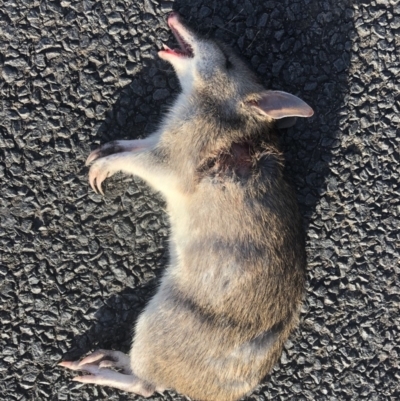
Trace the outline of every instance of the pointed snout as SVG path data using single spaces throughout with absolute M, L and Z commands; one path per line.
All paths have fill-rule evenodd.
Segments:
M 170 29 L 177 29 L 177 28 L 182 26 L 180 13 L 176 12 L 171 12 L 168 17 L 167 20 L 168 25 Z

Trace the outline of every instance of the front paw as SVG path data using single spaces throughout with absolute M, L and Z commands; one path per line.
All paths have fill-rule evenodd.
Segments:
M 90 153 L 85 163 L 86 167 L 87 166 L 94 161 L 100 158 L 102 158 L 113 154 L 122 152 L 126 150 L 122 143 L 125 141 L 113 141 L 108 143 L 107 143 L 96 149 Z
M 89 171 L 89 181 L 90 185 L 95 192 L 104 195 L 101 185 L 103 181 L 107 178 L 112 176 L 116 172 L 112 166 L 112 162 L 113 156 L 109 156 L 107 157 L 103 157 L 95 161 L 95 162 L 91 167 Z

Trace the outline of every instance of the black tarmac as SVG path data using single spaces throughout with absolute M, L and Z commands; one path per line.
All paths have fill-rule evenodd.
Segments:
M 137 0 L 0 0 L 0 400 L 59 401 L 129 400 L 140 398 L 108 388 L 81 385 L 70 381 L 73 375 L 55 365 L 63 358 L 76 358 L 99 347 L 128 351 L 135 320 L 154 291 L 167 260 L 168 224 L 162 199 L 137 178 L 118 175 L 105 182 L 105 198 L 89 189 L 84 161 L 91 149 L 113 139 L 140 138 L 150 134 L 180 88 L 170 65 L 156 58 L 162 43 L 175 43 L 165 21 L 170 10 L 179 11 L 195 28 L 215 36 L 232 45 L 257 71 L 266 87 L 291 92 L 306 100 L 315 110 L 315 116 L 282 133 L 288 169 L 295 184 L 307 234 L 308 269 L 307 292 L 300 327 L 287 344 L 279 364 L 248 400 L 400 400 L 400 185 L 400 0 L 191 0 L 165 1 Z M 168 392 L 151 400 L 184 400 L 183 396 Z

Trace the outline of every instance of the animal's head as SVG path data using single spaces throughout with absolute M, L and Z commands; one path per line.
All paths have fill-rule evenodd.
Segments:
M 168 24 L 179 44 L 179 49 L 172 49 L 164 45 L 164 50 L 159 52 L 159 56 L 172 64 L 179 78 L 183 92 L 189 93 L 198 92 L 210 103 L 210 107 L 215 107 L 231 114 L 251 114 L 258 118 L 281 120 L 280 127 L 287 127 L 294 124 L 296 117 L 309 117 L 313 115 L 313 110 L 303 101 L 297 97 L 288 93 L 280 91 L 267 91 L 259 84 L 257 79 L 244 62 L 230 49 L 226 46 L 213 40 L 203 38 L 185 25 L 177 13 L 171 13 L 168 18 Z

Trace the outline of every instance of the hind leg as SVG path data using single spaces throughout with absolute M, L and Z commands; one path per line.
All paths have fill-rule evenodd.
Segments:
M 62 361 L 59 365 L 73 370 L 82 371 L 90 373 L 89 375 L 77 376 L 73 380 L 81 383 L 102 385 L 116 388 L 127 392 L 131 392 L 146 397 L 151 396 L 156 389 L 154 385 L 138 378 L 131 370 L 129 356 L 118 351 L 98 350 L 80 361 Z M 120 369 L 122 373 L 119 372 L 110 368 Z

